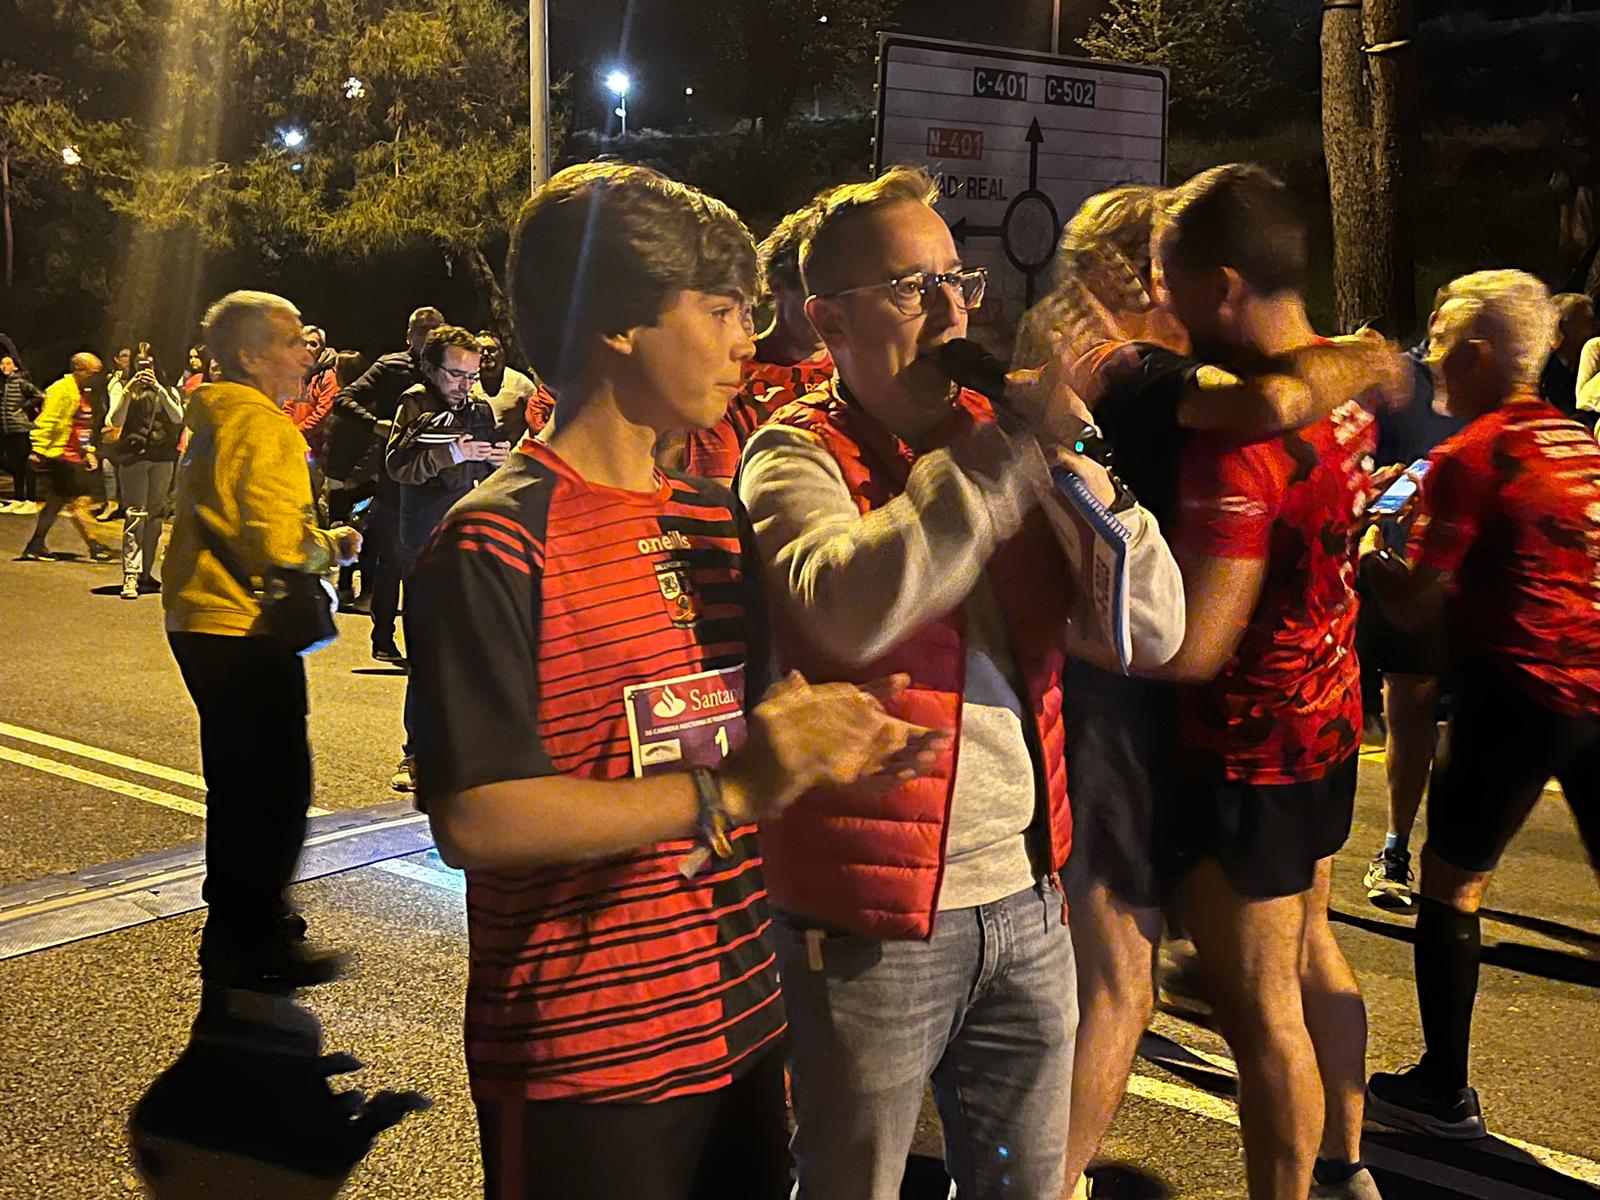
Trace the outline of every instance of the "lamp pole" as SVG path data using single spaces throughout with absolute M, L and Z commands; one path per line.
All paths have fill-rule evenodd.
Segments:
M 550 143 L 547 0 L 529 0 L 530 160 L 531 189 L 535 190 L 548 180 L 551 172 Z
M 1053 10 L 1051 30 L 1051 55 L 1059 55 L 1060 49 L 1061 10 L 1062 4 L 1061 0 L 1053 0 Z

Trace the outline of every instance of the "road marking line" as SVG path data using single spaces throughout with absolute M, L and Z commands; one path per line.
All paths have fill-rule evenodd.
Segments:
M 157 874 L 134 877 L 115 885 L 74 892 L 5 911 L 0 918 L 0 924 L 11 923 L 50 912 L 144 891 L 151 891 L 204 873 L 205 868 L 203 860 Z M 306 847 L 311 848 L 385 830 L 402 828 L 427 819 L 420 813 L 311 835 L 306 841 Z
M 1448 1188 L 1459 1194 L 1481 1200 L 1549 1200 L 1545 1194 L 1368 1141 L 1363 1143 L 1362 1159 L 1371 1165 L 1421 1181 Z M 1230 1101 L 1201 1090 L 1135 1073 L 1130 1077 L 1127 1090 L 1131 1095 L 1235 1127 L 1239 1124 L 1236 1106 Z M 1591 1167 L 1595 1165 L 1575 1156 L 1563 1155 L 1508 1138 L 1503 1140 L 1530 1152 L 1537 1151 Z M 1552 1166 L 1551 1162 L 1535 1154 L 1544 1165 Z
M 0 760 L 6 761 L 153 804 L 203 819 L 206 813 L 205 804 L 169 793 L 0 745 Z
M 208 790 L 204 778 L 195 774 L 56 736 L 0 722 L 0 735 L 24 741 L 190 787 L 202 791 Z M 64 764 L 0 746 L 0 758 L 59 775 L 204 818 L 206 805 L 164 792 Z M 308 816 L 328 815 L 332 810 L 314 806 L 308 808 Z
M 0 735 L 52 749 L 203 791 L 207 788 L 202 776 L 38 731 L 0 722 Z
M 1578 1155 L 1556 1150 L 1501 1133 L 1492 1131 L 1490 1139 L 1472 1146 L 1475 1151 L 1510 1158 L 1512 1149 L 1519 1150 L 1550 1170 L 1593 1186 L 1600 1186 L 1600 1164 Z M 1202 1091 L 1135 1074 L 1130 1077 L 1129 1092 L 1163 1103 L 1173 1103 L 1178 1107 L 1189 1107 L 1185 1102 L 1191 1094 L 1205 1098 L 1207 1109 L 1199 1114 L 1237 1125 L 1236 1109 L 1230 1100 Z M 1197 1049 L 1173 1038 L 1168 1039 L 1195 1057 L 1237 1077 L 1236 1062 L 1229 1057 Z M 1166 1096 L 1176 1097 L 1169 1101 Z

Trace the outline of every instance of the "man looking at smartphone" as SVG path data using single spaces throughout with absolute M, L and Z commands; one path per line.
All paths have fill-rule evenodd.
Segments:
M 494 414 L 487 401 L 470 395 L 480 376 L 482 342 L 466 329 L 444 324 L 428 334 L 419 359 L 423 381 L 402 394 L 386 451 L 385 470 L 399 488 L 399 530 L 403 579 L 409 577 L 432 532 L 451 507 L 509 459 L 512 444 L 499 436 Z M 406 707 L 407 742 L 391 786 L 407 793 L 415 789 L 415 764 L 411 748 L 411 699 L 408 685 Z

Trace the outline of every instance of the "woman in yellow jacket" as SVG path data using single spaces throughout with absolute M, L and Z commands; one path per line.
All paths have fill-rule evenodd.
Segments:
M 315 521 L 305 443 L 281 405 L 297 392 L 309 361 L 298 311 L 286 299 L 265 293 L 240 291 L 216 301 L 204 318 L 204 339 L 223 369 L 223 381 L 203 385 L 192 392 L 185 418 L 190 437 L 179 466 L 172 536 L 162 572 L 162 597 L 170 645 L 200 717 L 203 770 L 207 785 L 206 876 L 203 893 L 209 908 L 200 948 L 201 979 L 210 984 L 272 991 L 323 982 L 336 976 L 342 956 L 310 947 L 285 895 L 302 848 L 312 791 L 305 669 L 299 656 L 269 636 L 257 596 L 236 575 L 259 579 L 276 568 L 318 572 L 355 560 L 361 535 L 348 527 L 320 530 Z

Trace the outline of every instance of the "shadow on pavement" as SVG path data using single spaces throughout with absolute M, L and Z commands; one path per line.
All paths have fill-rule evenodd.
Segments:
M 1481 952 L 1482 964 L 1591 988 L 1600 988 L 1600 958 L 1502 941 L 1484 941 Z M 1330 908 L 1329 915 L 1333 921 L 1384 937 L 1409 943 L 1415 942 L 1412 926 Z M 1566 940 L 1581 942 L 1593 936 L 1555 923 L 1484 909 L 1481 913 L 1486 917 L 1542 933 L 1547 932 L 1540 925 L 1566 931 Z M 1546 936 L 1563 937 L 1557 933 L 1550 933 Z
M 349 1054 L 322 1054 L 320 1026 L 315 1016 L 288 997 L 229 989 L 207 988 L 188 1044 L 175 1063 L 159 1076 L 134 1107 L 128 1128 L 135 1164 L 152 1200 L 196 1200 L 223 1195 L 238 1200 L 316 1200 L 334 1197 L 380 1133 L 431 1103 L 418 1093 L 382 1091 L 369 1099 L 357 1090 L 333 1092 L 329 1079 L 363 1066 Z

